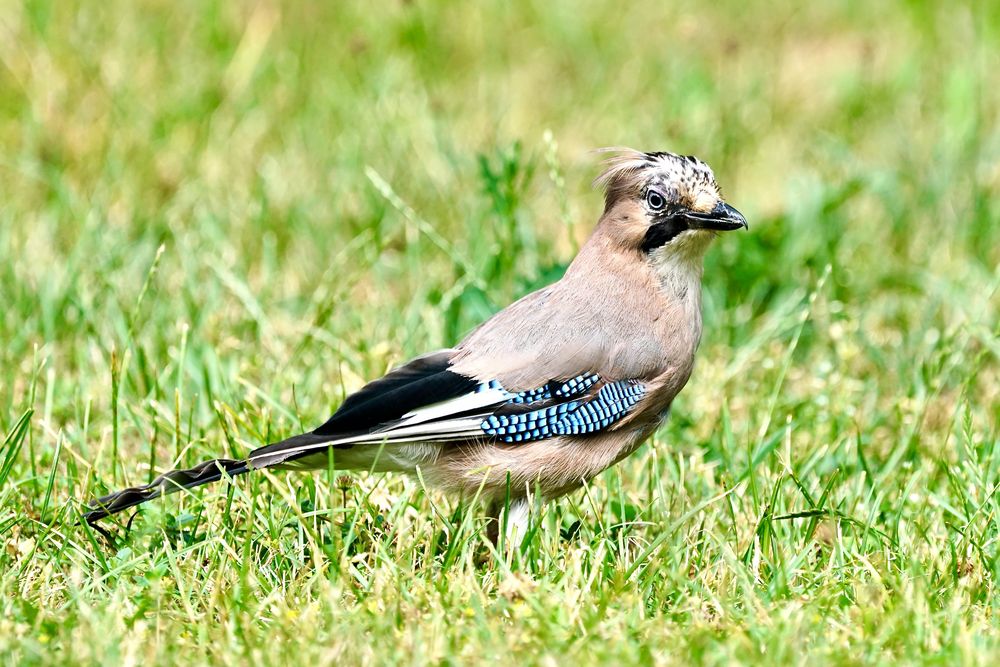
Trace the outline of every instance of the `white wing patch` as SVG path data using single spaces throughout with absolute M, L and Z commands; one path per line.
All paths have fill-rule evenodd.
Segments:
M 481 425 L 483 418 L 491 413 L 492 409 L 508 401 L 511 395 L 502 389 L 488 388 L 414 410 L 406 414 L 398 421 L 371 433 L 348 436 L 332 436 L 328 439 L 280 450 L 282 462 L 299 454 L 337 445 L 372 444 L 391 444 L 445 442 L 483 436 Z M 275 453 L 271 452 L 257 457 L 251 456 L 249 461 L 252 466 L 255 460 L 273 458 Z M 449 415 L 466 415 L 449 419 Z
M 512 395 L 501 389 L 489 388 L 411 411 L 402 417 L 401 421 L 389 427 L 393 430 L 400 427 L 423 423 L 429 421 L 440 419 L 451 415 L 464 413 L 475 409 L 497 406 L 509 400 Z

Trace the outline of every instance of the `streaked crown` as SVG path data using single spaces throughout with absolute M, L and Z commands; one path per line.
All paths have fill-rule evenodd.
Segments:
M 713 172 L 706 163 L 691 155 L 680 155 L 668 152 L 642 152 L 626 148 L 604 149 L 615 154 L 605 161 L 606 169 L 595 181 L 595 185 L 605 187 L 605 209 L 607 210 L 624 197 L 637 197 L 652 186 L 663 192 L 669 200 L 679 203 L 695 211 L 709 211 L 722 196 Z

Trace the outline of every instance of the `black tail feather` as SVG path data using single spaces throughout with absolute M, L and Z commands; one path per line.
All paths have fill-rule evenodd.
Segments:
M 162 474 L 146 485 L 128 488 L 100 498 L 92 503 L 90 511 L 86 512 L 83 517 L 88 523 L 92 524 L 111 515 L 164 495 L 183 489 L 188 489 L 222 479 L 224 475 L 235 476 L 248 472 L 250 468 L 246 460 L 214 459 L 199 464 L 189 469 L 175 470 Z

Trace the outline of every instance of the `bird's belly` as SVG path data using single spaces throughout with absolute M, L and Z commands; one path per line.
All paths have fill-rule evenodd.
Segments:
M 538 493 L 547 498 L 558 497 L 575 489 L 632 452 L 641 444 L 647 434 L 632 430 L 597 434 L 589 437 L 555 438 L 511 445 L 487 442 L 450 447 L 442 450 L 437 460 L 421 468 L 426 480 L 432 485 L 453 492 L 490 498 L 503 498 L 508 490 L 508 479 L 512 498 Z

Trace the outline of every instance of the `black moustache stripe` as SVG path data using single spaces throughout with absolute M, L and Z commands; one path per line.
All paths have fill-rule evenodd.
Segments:
M 682 216 L 672 216 L 661 220 L 653 224 L 647 228 L 641 247 L 642 251 L 647 254 L 669 242 L 682 232 L 689 229 L 687 222 Z

